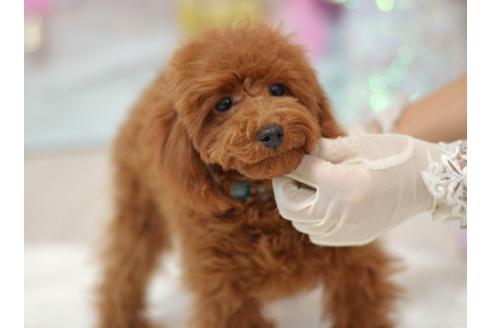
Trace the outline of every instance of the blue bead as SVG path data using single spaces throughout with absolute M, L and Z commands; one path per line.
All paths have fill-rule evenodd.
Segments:
M 249 182 L 245 181 L 240 182 L 236 183 L 231 187 L 230 193 L 234 198 L 243 199 L 245 199 L 250 196 L 250 186 Z

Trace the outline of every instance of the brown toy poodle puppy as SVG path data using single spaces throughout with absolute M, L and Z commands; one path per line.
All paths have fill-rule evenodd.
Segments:
M 246 24 L 239 27 L 210 31 L 187 43 L 177 50 L 166 68 L 144 93 L 121 130 L 115 144 L 114 159 L 116 166 L 116 213 L 109 231 L 108 245 L 104 255 L 104 278 L 99 290 L 99 325 L 104 328 L 138 328 L 151 326 L 144 317 L 146 286 L 161 255 L 170 249 L 172 236 L 181 254 L 184 281 L 195 295 L 189 327 L 202 328 L 275 327 L 274 323 L 262 316 L 262 303 L 306 291 L 321 284 L 324 288 L 323 313 L 338 328 L 393 327 L 389 315 L 398 289 L 387 279 L 392 270 L 392 261 L 376 243 L 361 247 L 330 248 L 317 246 L 278 215 L 272 193 L 271 178 L 281 176 L 295 169 L 304 154 L 309 152 L 319 138 L 340 136 L 341 132 L 331 114 L 329 104 L 301 48 L 276 30 L 263 25 Z

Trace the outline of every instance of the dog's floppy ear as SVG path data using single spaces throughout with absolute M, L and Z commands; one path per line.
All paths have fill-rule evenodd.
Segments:
M 164 179 L 164 184 L 168 185 L 178 197 L 202 212 L 211 214 L 222 213 L 230 209 L 231 205 L 216 186 L 205 163 L 201 159 L 194 147 L 171 102 L 159 102 L 152 110 L 142 139 L 145 143 L 158 177 Z
M 320 124 L 322 137 L 325 138 L 332 138 L 344 135 L 343 130 L 339 126 L 333 116 L 331 107 L 330 103 L 317 79 L 316 81 L 315 93 L 317 98 L 318 112 L 318 119 Z

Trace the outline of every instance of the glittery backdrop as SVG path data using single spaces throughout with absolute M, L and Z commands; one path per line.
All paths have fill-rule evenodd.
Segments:
M 337 0 L 344 9 L 339 11 L 337 17 L 331 20 L 331 41 L 326 56 L 315 59 L 321 81 L 331 98 L 337 115 L 345 123 L 349 123 L 372 112 L 379 112 L 384 110 L 398 99 L 406 98 L 410 101 L 420 98 L 458 76 L 466 70 L 466 1 L 456 0 L 378 0 L 374 1 L 362 0 Z

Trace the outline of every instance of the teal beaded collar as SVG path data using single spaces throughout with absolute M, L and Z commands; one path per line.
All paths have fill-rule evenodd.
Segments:
M 250 202 L 255 200 L 266 201 L 272 199 L 272 193 L 270 189 L 262 182 L 258 181 L 253 182 L 248 180 L 245 180 L 242 176 L 238 177 L 237 175 L 229 176 L 228 182 L 222 180 L 228 179 L 221 174 L 215 171 L 219 170 L 217 167 L 210 167 L 209 171 L 215 183 L 222 189 L 229 194 L 233 198 L 245 202 Z M 220 172 L 224 173 L 221 168 Z
M 245 201 L 251 201 L 258 196 L 260 200 L 265 201 L 271 198 L 271 196 L 267 189 L 265 185 L 262 184 L 258 185 L 253 185 L 248 181 L 237 181 L 230 187 L 229 194 L 234 198 Z

